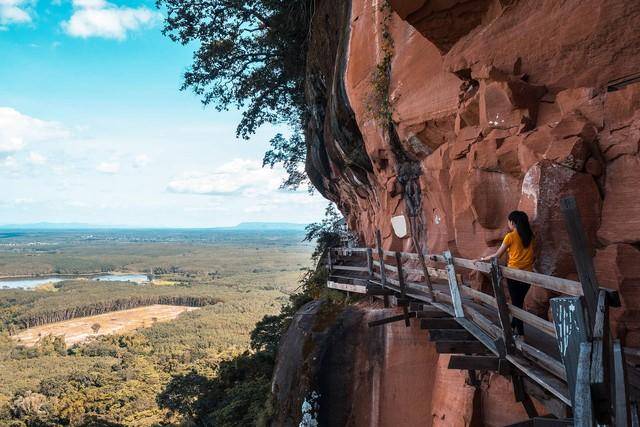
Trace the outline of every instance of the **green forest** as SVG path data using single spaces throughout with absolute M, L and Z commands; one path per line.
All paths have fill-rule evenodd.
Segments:
M 3 374 L 0 384 L 0 425 L 19 426 L 98 425 L 131 426 L 176 425 L 252 425 L 256 420 L 268 418 L 267 395 L 279 337 L 293 311 L 308 298 L 299 294 L 300 281 L 312 275 L 309 269 L 314 246 L 302 241 L 305 234 L 273 233 L 249 235 L 243 233 L 193 237 L 157 235 L 153 241 L 140 242 L 135 238 L 106 233 L 101 239 L 86 242 L 77 235 L 61 238 L 55 232 L 37 238 L 49 240 L 34 248 L 32 235 L 0 239 L 1 276 L 19 270 L 22 259 L 27 259 L 43 273 L 52 272 L 52 266 L 85 265 L 90 272 L 102 265 L 112 264 L 122 271 L 155 271 L 153 283 L 141 285 L 125 282 L 95 282 L 87 280 L 68 280 L 34 290 L 0 289 L 0 370 Z M 60 337 L 43 336 L 34 348 L 17 345 L 10 335 L 30 325 L 72 317 L 157 303 L 200 306 L 198 310 L 183 314 L 173 321 L 155 323 L 128 333 L 97 336 L 69 347 Z M 256 393 L 265 399 L 255 399 Z

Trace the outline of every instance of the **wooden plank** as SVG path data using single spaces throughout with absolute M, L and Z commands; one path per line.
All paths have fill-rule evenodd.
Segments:
M 373 327 L 382 325 L 393 322 L 405 320 L 405 314 L 400 314 L 402 315 L 398 315 L 385 318 L 372 321 L 368 322 L 368 327 Z M 415 313 L 409 313 L 409 317 L 415 317 Z
M 368 272 L 368 268 L 366 267 L 350 266 L 333 264 L 332 269 L 335 270 L 353 271 L 362 272 Z
M 592 337 L 592 343 L 590 369 L 590 384 L 592 396 L 594 404 L 594 415 L 600 425 L 611 425 L 611 392 L 609 376 L 610 359 L 609 348 L 610 344 L 609 329 L 609 323 L 608 300 L 607 293 L 603 290 L 599 290 Z
M 329 272 L 330 275 L 333 270 L 332 265 L 332 263 L 331 248 L 327 252 L 327 268 Z
M 580 349 L 580 344 L 587 341 L 587 325 L 584 319 L 582 297 L 562 297 L 550 299 L 560 356 L 565 369 L 568 387 L 570 396 L 575 396 L 575 388 L 577 376 L 578 360 Z
M 509 303 L 508 306 L 511 315 L 536 328 L 555 339 L 556 335 L 555 332 L 555 328 L 552 322 L 550 322 L 524 310 L 518 308 Z M 490 295 L 489 295 L 465 285 L 460 286 L 462 294 L 478 300 L 485 304 L 494 308 L 497 308 L 497 301 Z
M 497 311 L 499 320 L 499 324 L 501 328 L 504 345 L 504 349 L 498 349 L 504 354 L 511 354 L 515 349 L 515 345 L 510 323 L 509 311 L 502 281 L 502 276 L 497 257 L 493 257 L 491 264 L 491 280 L 495 298 L 497 305 Z
M 499 371 L 500 363 L 500 359 L 495 356 L 476 356 L 456 355 L 452 355 L 449 360 L 448 369 L 471 370 Z
M 362 294 L 367 294 L 367 287 L 365 286 L 352 284 L 348 284 L 331 281 L 327 281 L 327 286 L 328 288 L 337 290 L 357 293 Z
M 453 262 L 453 258 L 450 251 L 444 252 L 444 257 L 447 263 L 446 269 L 447 269 L 449 284 L 453 306 L 455 314 L 455 317 L 464 317 L 464 313 L 460 291 L 458 287 L 458 281 L 456 275 L 455 268 Z
M 624 353 L 619 340 L 615 340 L 613 343 L 613 374 L 614 410 L 614 419 L 616 427 L 625 427 L 631 424 L 631 420 L 629 408 L 629 397 L 627 391 L 627 383 L 626 366 L 624 358 Z
M 598 285 L 592 258 L 592 251 L 590 243 L 586 237 L 576 202 L 574 197 L 571 196 L 561 199 L 560 206 L 565 219 L 565 223 L 572 247 L 572 252 L 578 273 L 580 284 L 581 282 L 585 303 L 587 324 L 593 329 L 597 307 Z
M 569 395 L 567 387 L 562 381 L 547 373 L 543 370 L 516 353 L 505 356 L 513 365 L 530 379 L 539 385 L 566 405 L 571 405 L 571 399 Z
M 472 335 L 464 329 L 433 329 L 429 331 L 429 341 L 469 341 L 474 339 L 473 335 Z
M 436 351 L 440 354 L 483 354 L 487 353 L 487 349 L 478 341 L 440 341 L 436 342 Z
M 533 361 L 546 370 L 561 379 L 566 381 L 566 373 L 563 364 L 550 356 L 525 342 L 517 341 L 516 344 L 516 348 L 522 352 L 524 356 Z
M 463 327 L 453 318 L 425 318 L 420 320 L 420 325 L 421 329 L 460 329 Z
M 380 278 L 382 287 L 386 287 L 387 284 L 386 279 L 386 272 L 384 266 L 384 252 L 382 248 L 382 243 L 380 230 L 376 230 L 375 235 L 380 266 Z M 387 308 L 389 307 L 389 301 L 387 296 L 385 294 L 384 299 L 384 307 Z
M 592 411 L 592 401 L 589 376 L 591 355 L 591 343 L 583 341 L 580 345 L 577 374 L 573 403 L 574 425 L 578 427 L 594 427 L 595 421 Z

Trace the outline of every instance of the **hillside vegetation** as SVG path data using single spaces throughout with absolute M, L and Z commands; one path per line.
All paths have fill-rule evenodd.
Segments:
M 12 248 L 0 255 L 1 273 L 21 270 L 20 259 L 37 260 L 41 273 L 50 268 L 52 260 L 64 269 L 67 264 L 79 265 L 79 259 L 91 269 L 111 263 L 121 271 L 155 271 L 154 279 L 163 285 L 70 280 L 39 290 L 0 290 L 0 424 L 14 426 L 103 425 L 125 426 L 186 425 L 200 419 L 197 405 L 207 404 L 207 414 L 219 407 L 225 416 L 251 417 L 265 410 L 264 401 L 253 399 L 256 408 L 233 405 L 234 416 L 226 404 L 235 400 L 221 399 L 233 384 L 240 384 L 235 367 L 247 367 L 243 374 L 266 393 L 270 379 L 271 357 L 250 348 L 250 333 L 262 319 L 276 318 L 305 273 L 313 247 L 301 242 L 303 236 L 299 233 L 284 238 L 274 233 L 216 237 L 216 242 L 209 236 L 154 236 L 155 241 L 136 242 L 137 236 L 103 238 L 99 241 L 86 242 L 52 235 L 40 245 L 27 244 L 33 237 L 9 241 L 0 239 L 0 248 Z M 9 329 L 22 327 L 27 319 L 56 320 L 50 313 L 80 313 L 160 300 L 186 303 L 207 302 L 200 309 L 181 315 L 173 321 L 153 324 L 130 333 L 96 337 L 87 342 L 69 347 L 58 337 L 43 337 L 37 345 L 27 348 L 16 345 L 9 335 Z M 278 340 L 268 320 L 258 342 Z M 204 401 L 217 392 L 216 403 Z M 256 391 L 246 384 L 241 389 Z M 195 425 L 225 425 L 201 423 Z

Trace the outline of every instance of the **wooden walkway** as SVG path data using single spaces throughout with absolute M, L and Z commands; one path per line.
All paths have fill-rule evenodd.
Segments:
M 531 420 L 521 426 L 605 425 L 620 426 L 638 426 L 637 403 L 640 396 L 640 375 L 624 356 L 637 357 L 638 351 L 624 349 L 609 333 L 609 308 L 621 305 L 616 291 L 598 287 L 592 262 L 573 199 L 564 199 L 562 205 L 580 279 L 575 281 L 499 266 L 496 260 L 486 263 L 453 257 L 450 252 L 423 255 L 383 250 L 378 231 L 376 248 L 334 248 L 327 253 L 328 288 L 384 299 L 385 306 L 402 307 L 402 314 L 369 323 L 373 327 L 402 320 L 408 327 L 412 319 L 429 332 L 429 340 L 434 342 L 438 353 L 451 354 L 449 368 L 467 370 L 471 381 L 476 381 L 478 371 L 493 371 L 511 378 L 516 402 L 521 402 Z M 552 291 L 559 296 L 550 301 L 554 322 L 541 318 L 508 303 L 502 278 L 510 278 Z M 463 279 L 472 269 L 491 276 L 492 295 L 471 288 Z M 525 337 L 514 337 L 510 326 L 512 316 L 525 323 Z M 543 404 L 548 413 L 538 415 L 531 396 Z

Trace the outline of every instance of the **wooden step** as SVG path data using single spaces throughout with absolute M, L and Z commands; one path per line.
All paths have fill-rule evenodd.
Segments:
M 433 329 L 429 331 L 429 341 L 470 341 L 476 339 L 470 333 L 463 329 Z
M 382 325 L 393 322 L 405 320 L 405 319 L 415 317 L 415 314 L 410 312 L 407 315 L 403 314 L 389 317 L 372 321 L 371 320 L 368 324 L 369 327 L 373 327 Z
M 436 342 L 436 351 L 440 354 L 485 354 L 489 351 L 478 341 L 473 341 L 440 341 Z
M 478 356 L 456 355 L 452 355 L 449 361 L 448 369 L 472 370 L 500 371 L 500 358 L 493 356 Z
M 451 317 L 448 313 L 441 311 L 417 311 L 419 312 L 414 312 L 416 313 L 416 317 L 421 319 L 426 318 L 451 318 Z
M 573 426 L 574 424 L 572 419 L 560 419 L 548 417 L 537 417 L 528 420 L 507 426 L 508 427 L 556 427 Z
M 420 323 L 421 329 L 462 329 L 462 327 L 454 318 L 448 317 L 441 318 L 421 318 Z
M 393 295 L 394 293 L 392 290 L 376 286 L 368 286 L 366 290 L 366 295 L 374 296 L 377 295 Z

